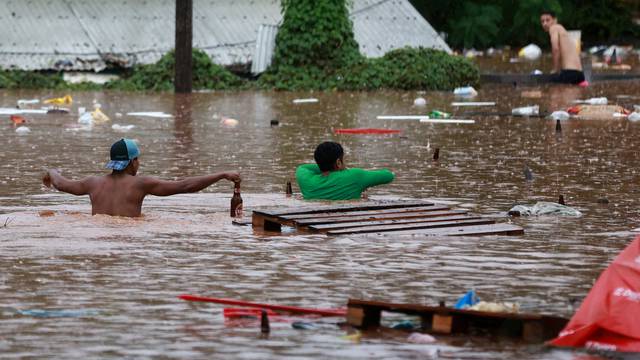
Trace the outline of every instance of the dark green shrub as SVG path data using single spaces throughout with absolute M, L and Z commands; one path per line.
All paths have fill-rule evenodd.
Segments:
M 146 90 L 155 91 L 172 91 L 174 86 L 175 52 L 171 51 L 162 57 L 157 63 L 137 66 L 130 70 L 124 78 L 107 83 L 106 88 L 113 89 L 131 91 L 142 91 Z M 246 85 L 246 81 L 235 75 L 221 66 L 213 63 L 207 54 L 200 50 L 194 48 L 193 53 L 193 87 L 196 89 L 211 89 L 222 90 L 242 87 Z

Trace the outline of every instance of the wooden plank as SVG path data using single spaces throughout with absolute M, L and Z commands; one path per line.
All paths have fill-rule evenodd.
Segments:
M 258 228 L 263 229 L 269 231 L 281 231 L 281 225 L 276 217 L 267 216 L 257 211 L 253 211 L 252 216 L 252 228 Z
M 427 206 L 385 209 L 376 210 L 358 211 L 336 211 L 313 214 L 307 214 L 285 215 L 278 216 L 279 218 L 287 220 L 294 220 L 314 218 L 318 218 L 342 216 L 356 216 L 377 215 L 382 214 L 403 213 L 427 211 L 433 211 L 435 205 L 431 205 Z M 437 210 L 441 208 L 439 207 L 434 209 Z
M 356 227 L 367 226 L 392 225 L 403 224 L 411 224 L 444 221 L 462 220 L 469 219 L 478 219 L 482 217 L 478 216 L 466 215 L 463 211 L 463 213 L 448 211 L 443 212 L 434 212 L 434 217 L 426 217 L 406 219 L 380 220 L 355 222 L 337 223 L 314 225 L 309 226 L 307 230 L 314 232 L 319 232 Z
M 375 202 L 367 202 L 355 204 L 333 205 L 322 205 L 321 203 L 313 206 L 298 208 L 292 208 L 264 210 L 254 210 L 254 213 L 257 212 L 267 216 L 278 216 L 298 214 L 314 214 L 332 211 L 356 211 L 373 210 L 410 207 L 427 206 L 434 204 L 426 201 L 417 201 L 393 201 L 385 202 L 381 201 Z
M 321 224 L 344 222 L 366 221 L 383 220 L 400 219 L 417 218 L 433 216 L 433 213 L 437 211 L 449 210 L 449 207 L 437 205 L 432 207 L 429 211 L 416 212 L 398 213 L 385 214 L 375 215 L 377 214 L 360 216 L 339 216 L 319 218 L 309 218 L 293 220 L 292 223 L 298 226 L 305 226 Z
M 366 233 L 376 233 L 398 231 L 413 229 L 419 230 L 420 229 L 428 229 L 442 227 L 455 227 L 472 225 L 495 224 L 495 221 L 491 219 L 482 218 L 478 219 L 463 220 L 451 221 L 445 221 L 428 223 L 412 224 L 389 225 L 351 228 L 342 230 L 327 231 L 327 235 L 359 234 Z
M 402 304 L 352 299 L 348 300 L 348 309 L 367 309 L 362 312 L 364 318 L 358 323 L 365 324 L 367 311 L 382 313 L 382 311 L 402 313 L 421 316 L 424 329 L 440 333 L 466 333 L 474 329 L 485 329 L 501 335 L 522 337 L 525 341 L 544 341 L 554 337 L 568 324 L 568 319 L 560 317 L 547 315 L 524 313 L 504 313 L 464 310 L 440 306 L 427 306 L 415 304 Z M 353 322 L 353 326 L 361 326 Z M 379 318 L 377 324 L 381 323 Z
M 498 224 L 480 225 L 455 227 L 441 228 L 422 229 L 402 231 L 398 231 L 391 233 L 394 235 L 419 235 L 442 236 L 462 236 L 485 235 L 520 235 L 524 234 L 524 229 L 518 225 L 499 223 Z

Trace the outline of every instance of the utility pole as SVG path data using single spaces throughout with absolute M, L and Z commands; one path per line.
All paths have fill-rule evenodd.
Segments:
M 176 0 L 175 40 L 175 75 L 174 84 L 176 93 L 190 93 L 192 90 L 192 16 L 193 4 L 192 0 Z

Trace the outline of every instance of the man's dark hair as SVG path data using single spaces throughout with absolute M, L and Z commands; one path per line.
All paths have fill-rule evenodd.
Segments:
M 545 9 L 540 12 L 540 16 L 547 15 L 549 15 L 554 18 L 557 18 L 557 16 L 555 12 L 551 10 Z
M 314 153 L 314 158 L 320 169 L 322 172 L 334 170 L 334 166 L 337 160 L 342 158 L 344 154 L 343 148 L 339 143 L 333 142 L 324 142 L 318 145 Z

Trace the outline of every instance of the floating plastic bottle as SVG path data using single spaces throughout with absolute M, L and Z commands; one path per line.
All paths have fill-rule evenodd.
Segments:
M 539 113 L 539 108 L 538 104 L 533 106 L 529 106 L 516 108 L 512 109 L 512 115 L 519 116 L 527 116 L 538 115 Z
M 628 117 L 627 117 L 629 121 L 640 121 L 640 113 L 634 111 L 630 115 L 629 113 Z
M 420 106 L 418 107 L 426 106 L 427 102 L 426 99 L 422 98 L 423 97 L 419 97 L 414 100 L 414 106 Z
M 234 187 L 234 193 L 232 199 L 231 197 L 230 210 L 230 216 L 233 217 L 242 217 L 243 205 L 243 201 L 240 194 L 240 187 L 239 183 L 236 183 Z
M 437 110 L 434 110 L 429 113 L 429 117 L 433 119 L 447 119 L 451 117 L 451 115 L 452 114 Z
M 524 58 L 531 61 L 539 59 L 541 57 L 542 51 L 539 46 L 538 46 L 534 44 L 529 44 L 521 49 L 518 54 L 519 57 Z
M 454 95 L 459 96 L 469 97 L 473 97 L 477 95 L 478 94 L 476 90 L 471 86 L 467 86 L 465 87 L 459 87 L 454 89 Z
M 596 98 L 592 98 L 584 100 L 579 100 L 573 101 L 576 103 L 580 103 L 592 105 L 607 105 L 608 103 L 608 99 L 605 97 L 600 97 Z

